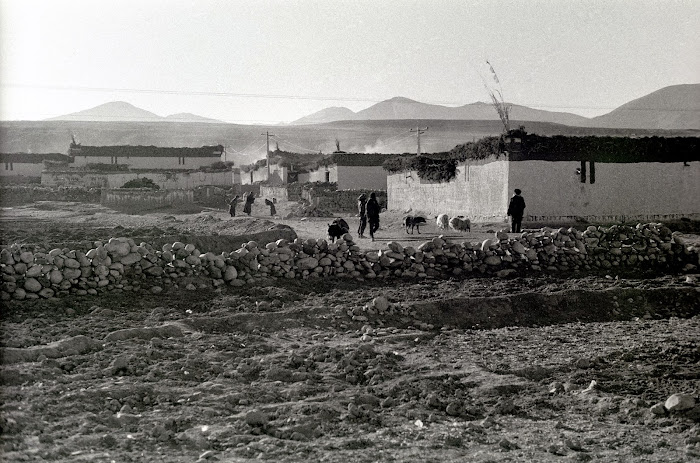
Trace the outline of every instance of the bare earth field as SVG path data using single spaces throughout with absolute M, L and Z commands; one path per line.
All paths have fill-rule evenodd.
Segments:
M 124 462 L 392 462 L 523 462 L 578 461 L 625 462 L 688 462 L 700 460 L 700 350 L 700 287 L 685 275 L 610 275 L 540 276 L 507 279 L 487 278 L 372 281 L 340 280 L 265 280 L 254 286 L 148 293 L 127 293 L 3 303 L 1 329 L 0 461 Z M 251 217 L 229 218 L 222 209 L 187 215 L 168 211 L 136 216 L 119 213 L 97 205 L 45 202 L 3 210 L 0 216 L 0 242 L 57 247 L 120 236 L 139 238 L 194 237 L 214 247 L 279 226 L 290 226 L 300 238 L 323 238 L 329 219 L 269 218 L 262 207 Z M 415 245 L 440 233 L 431 222 L 417 235 L 406 235 L 398 213 L 384 213 L 377 241 L 356 239 L 362 249 L 381 249 L 390 239 Z M 655 414 L 650 409 L 677 392 L 695 397 L 694 409 Z M 447 233 L 455 239 L 481 241 L 506 224 L 476 225 L 470 234 Z M 372 301 L 386 299 L 390 306 L 381 316 Z M 347 217 L 353 233 L 357 219 Z

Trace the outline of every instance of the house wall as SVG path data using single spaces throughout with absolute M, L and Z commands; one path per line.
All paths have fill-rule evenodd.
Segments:
M 288 191 L 286 186 L 260 186 L 260 190 L 259 195 L 263 198 L 272 200 L 274 198 L 278 201 L 288 201 Z
M 456 178 L 448 183 L 428 183 L 419 179 L 416 171 L 393 174 L 387 177 L 388 210 L 410 211 L 414 214 L 418 214 L 433 217 L 444 212 L 450 216 L 463 215 L 476 222 L 501 221 L 506 217 L 508 196 L 508 161 L 489 159 L 488 160 L 468 161 L 458 166 Z
M 156 156 L 150 157 L 117 157 L 117 164 L 128 165 L 132 168 L 141 169 L 168 169 L 172 170 L 183 169 L 197 169 L 201 167 L 208 166 L 216 162 L 221 161 L 221 156 L 195 157 L 184 157 L 184 165 L 181 158 L 176 156 L 168 157 L 164 156 L 160 157 Z M 114 159 L 109 156 L 84 156 L 76 155 L 74 159 L 73 165 L 78 167 L 96 163 L 103 164 L 112 164 Z
M 39 178 L 44 167 L 44 163 L 25 163 L 14 162 L 10 163 L 0 163 L 0 177 L 34 177 Z
M 304 181 L 307 182 L 319 182 L 323 183 L 327 182 L 336 183 L 338 182 L 338 167 L 335 165 L 328 166 L 322 166 L 303 175 L 304 180 L 302 180 L 302 175 L 300 175 L 299 180 L 300 182 Z M 328 171 L 328 180 L 326 175 Z
M 555 220 L 581 218 L 602 221 L 640 220 L 658 220 L 700 213 L 700 163 L 691 161 L 688 166 L 679 163 L 595 163 L 595 183 L 590 183 L 590 163 L 586 163 L 586 183 L 582 183 L 576 169 L 582 167 L 579 161 L 517 161 L 509 163 L 509 197 L 515 188 L 520 188 L 527 205 L 525 220 Z
M 227 187 L 232 186 L 232 180 L 231 173 L 226 171 L 220 172 L 145 172 L 103 173 L 69 170 L 71 171 L 44 171 L 41 175 L 41 184 L 49 186 L 80 186 L 104 188 L 120 188 L 128 181 L 140 178 L 148 178 L 154 181 L 163 190 L 179 189 L 189 189 L 206 185 L 213 185 Z
M 337 182 L 339 190 L 351 190 L 364 189 L 372 191 L 385 191 L 387 188 L 387 171 L 381 166 L 337 166 Z

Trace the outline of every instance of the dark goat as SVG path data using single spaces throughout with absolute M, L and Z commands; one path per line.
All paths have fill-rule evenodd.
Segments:
M 328 236 L 333 243 L 337 239 L 341 238 L 345 234 L 349 232 L 349 226 L 345 220 L 341 218 L 336 218 L 328 227 Z
M 407 216 L 404 220 L 405 227 L 407 233 L 409 233 L 409 228 L 412 235 L 415 227 L 420 235 L 420 228 L 419 230 L 420 225 L 426 223 L 425 217 L 419 216 Z

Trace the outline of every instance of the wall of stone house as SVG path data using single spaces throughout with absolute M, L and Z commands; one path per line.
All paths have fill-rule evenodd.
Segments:
M 432 218 L 442 213 L 452 216 L 462 215 L 476 222 L 502 221 L 506 218 L 508 197 L 508 164 L 507 160 L 486 159 L 488 160 L 468 161 L 458 166 L 456 176 L 452 181 L 439 183 L 421 180 L 415 171 L 392 174 L 387 177 L 388 210 L 409 211 L 413 214 Z
M 221 156 L 195 157 L 184 157 L 184 165 L 178 156 L 166 157 L 138 157 L 117 157 L 117 164 L 128 165 L 132 168 L 137 169 L 197 169 L 201 167 L 209 166 L 216 162 L 221 161 Z M 113 158 L 109 156 L 83 156 L 77 155 L 74 159 L 73 165 L 79 167 L 94 163 L 105 164 L 112 164 Z
M 128 189 L 103 189 L 101 193 L 100 203 L 106 206 L 132 210 L 150 210 L 173 205 L 180 205 L 194 202 L 194 191 L 190 189 L 170 190 Z
M 637 221 L 664 220 L 685 216 L 700 215 L 700 162 L 680 163 L 595 163 L 595 182 L 591 183 L 590 162 L 585 162 L 586 182 L 582 183 L 577 170 L 581 168 L 581 161 L 516 161 L 510 163 L 508 170 L 509 197 L 515 188 L 520 188 L 527 205 L 525 221 L 536 221 L 563 220 L 581 218 L 591 221 L 604 221 L 617 222 L 633 220 Z
M 261 185 L 259 194 L 261 198 L 272 200 L 274 198 L 278 201 L 288 201 L 288 191 L 286 186 L 269 186 Z
M 32 177 L 37 178 L 41 177 L 41 173 L 44 168 L 44 163 L 22 163 L 14 162 L 12 163 L 0 163 L 0 177 Z
M 248 172 L 241 171 L 240 176 L 240 182 L 244 185 L 248 185 L 260 182 L 268 182 L 268 180 L 274 184 L 283 184 L 287 183 L 287 175 L 289 168 L 280 166 L 275 164 L 270 166 L 270 178 L 268 179 L 267 167 L 263 166 Z
M 371 191 L 386 191 L 387 187 L 387 176 L 388 172 L 381 166 L 337 166 L 337 182 L 339 190 L 352 190 L 365 189 Z
M 54 186 L 79 186 L 105 188 L 120 188 L 128 181 L 140 178 L 149 178 L 162 189 L 189 189 L 206 185 L 213 185 L 225 187 L 232 186 L 232 180 L 231 173 L 227 171 L 217 172 L 131 172 L 107 173 L 73 170 L 53 170 L 41 172 L 41 185 Z

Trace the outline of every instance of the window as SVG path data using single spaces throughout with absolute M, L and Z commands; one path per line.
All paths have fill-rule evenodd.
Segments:
M 12 171 L 13 169 L 13 163 L 11 162 L 5 162 L 5 170 L 8 170 Z
M 180 156 L 179 158 L 178 156 L 178 164 L 180 165 L 184 165 L 185 163 L 185 158 L 184 156 Z
M 118 162 L 118 157 L 116 156 L 112 156 L 111 159 L 111 164 L 117 164 Z
M 326 171 L 325 174 L 325 182 L 328 183 L 330 182 L 330 172 Z
M 595 182 L 595 165 L 594 161 L 590 161 L 590 177 L 590 184 L 594 184 Z
M 581 166 L 579 170 L 580 172 L 580 182 L 582 183 L 586 183 L 586 161 L 581 161 Z

